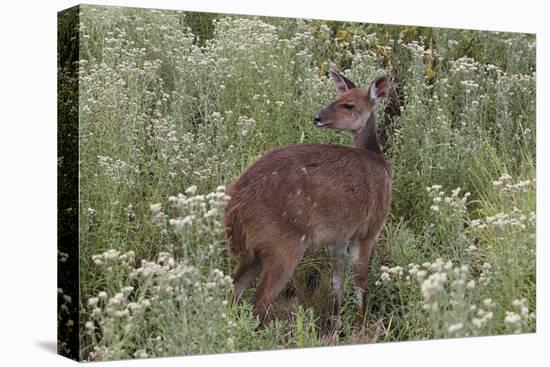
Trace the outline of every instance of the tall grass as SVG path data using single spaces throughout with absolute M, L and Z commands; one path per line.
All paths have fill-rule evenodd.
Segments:
M 82 359 L 95 360 L 435 338 L 535 331 L 535 39 L 532 35 L 204 14 L 110 7 L 82 6 L 80 44 L 80 293 Z M 351 293 L 351 274 L 347 272 L 341 329 L 335 331 L 330 321 L 330 274 L 326 250 L 309 254 L 297 270 L 298 288 L 294 297 L 281 299 L 279 320 L 259 330 L 249 302 L 252 291 L 247 292 L 241 305 L 231 303 L 229 277 L 234 265 L 224 252 L 222 220 L 226 186 L 265 151 L 289 143 L 327 142 L 349 144 L 349 138 L 333 132 L 314 130 L 311 117 L 336 95 L 327 77 L 328 67 L 336 67 L 364 88 L 380 73 L 389 73 L 398 83 L 397 93 L 378 110 L 383 147 L 394 171 L 391 213 L 371 264 L 367 319 L 362 328 L 354 324 L 355 304 Z M 310 270 L 320 269 L 319 285 L 312 291 L 305 288 Z

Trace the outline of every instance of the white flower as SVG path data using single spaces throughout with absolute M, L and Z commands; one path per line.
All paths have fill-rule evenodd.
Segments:
M 89 306 L 93 306 L 97 305 L 97 304 L 99 300 L 99 298 L 97 297 L 93 297 L 88 300 L 88 304 Z
M 128 305 L 128 309 L 132 311 L 133 312 L 134 312 L 140 309 L 141 307 L 141 305 L 139 303 L 131 302 Z
M 401 275 L 403 274 L 403 270 L 401 266 L 394 266 L 396 267 L 389 268 L 387 271 L 392 274 L 396 274 Z
M 385 272 L 383 272 L 380 277 L 380 280 L 381 278 L 382 282 L 386 282 L 390 281 L 391 277 L 389 273 Z
M 438 258 L 432 263 L 428 265 L 428 266 L 431 271 L 438 272 L 442 271 L 443 268 L 445 264 L 442 258 Z
M 512 326 L 516 326 L 521 322 L 521 318 L 520 315 L 519 315 L 514 312 L 507 311 L 506 314 L 506 316 L 504 322 L 509 325 Z
M 416 272 L 417 280 L 420 282 L 422 282 L 427 274 L 427 271 L 423 270 L 419 270 Z
M 526 317 L 528 315 L 529 311 L 527 305 L 527 299 L 523 298 L 524 299 L 517 299 L 513 300 L 512 304 L 519 312 L 522 317 Z
M 153 214 L 156 214 L 160 212 L 162 208 L 162 204 L 160 203 L 155 203 L 157 204 L 152 204 L 150 205 L 150 209 Z
M 245 136 L 247 136 L 249 132 L 253 130 L 256 125 L 256 121 L 252 118 L 248 118 L 247 116 L 239 116 L 238 120 L 236 124 L 240 135 L 244 137 Z
M 124 295 L 121 293 L 116 293 L 109 301 L 109 303 L 110 305 L 115 304 L 120 304 L 124 298 Z
M 208 282 L 205 284 L 205 288 L 208 289 L 212 289 L 216 287 L 218 285 L 214 282 Z
M 189 187 L 185 190 L 185 193 L 191 195 L 195 194 L 197 190 L 197 186 L 193 185 Z
M 463 323 L 455 323 L 457 324 L 450 325 L 448 329 L 449 334 L 450 333 L 454 333 L 463 329 Z
M 493 303 L 491 298 L 485 298 L 483 302 L 484 306 L 488 308 L 489 309 L 491 309 L 495 307 L 494 303 Z
M 143 349 L 139 349 L 134 353 L 134 357 L 137 358 L 147 358 L 148 356 L 147 352 Z
M 447 273 L 438 273 L 431 274 L 428 279 L 424 280 L 421 285 L 421 289 L 423 296 L 426 301 L 432 298 L 436 294 L 442 291 L 444 283 L 447 281 Z
M 129 314 L 129 310 L 127 309 L 123 309 L 125 310 L 119 310 L 114 313 L 115 316 L 118 317 L 122 317 L 130 315 Z
M 211 208 L 213 209 L 209 209 L 203 216 L 204 218 L 208 218 L 216 215 L 217 213 L 218 212 L 216 208 Z
M 419 266 L 415 264 L 412 264 L 412 267 L 410 263 L 410 265 L 409 274 L 414 276 L 415 275 L 417 274 L 419 270 Z
M 519 308 L 525 305 L 527 301 L 526 299 L 515 299 L 514 301 L 513 299 L 512 305 L 517 308 Z
M 472 324 L 477 328 L 481 328 L 484 324 L 484 320 L 483 320 L 479 318 L 473 318 L 472 320 Z

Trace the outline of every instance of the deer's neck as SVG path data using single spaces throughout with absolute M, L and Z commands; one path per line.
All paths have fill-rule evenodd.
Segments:
M 365 149 L 376 152 L 377 153 L 381 153 L 377 138 L 376 131 L 376 119 L 375 114 L 376 113 L 372 112 L 363 128 L 354 133 L 353 136 L 354 144 L 356 148 Z

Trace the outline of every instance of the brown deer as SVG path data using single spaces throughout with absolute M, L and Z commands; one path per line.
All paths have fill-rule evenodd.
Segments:
M 387 76 L 382 76 L 373 81 L 368 90 L 358 88 L 347 78 L 334 71 L 329 72 L 339 96 L 313 119 L 316 127 L 351 131 L 355 147 L 332 144 L 297 144 L 284 146 L 266 153 L 251 165 L 231 186 L 228 191 L 230 198 L 225 211 L 225 237 L 229 250 L 239 262 L 234 277 L 234 293 L 237 303 L 243 292 L 261 271 L 261 279 L 256 291 L 254 303 L 256 313 L 264 323 L 272 303 L 288 283 L 308 246 L 327 245 L 332 255 L 332 285 L 336 294 L 338 312 L 343 298 L 341 287 L 348 243 L 352 245 L 354 291 L 359 305 L 360 322 L 363 324 L 368 267 L 374 245 L 388 215 L 392 180 L 392 172 L 379 147 L 376 134 L 375 105 L 389 93 L 390 81 Z

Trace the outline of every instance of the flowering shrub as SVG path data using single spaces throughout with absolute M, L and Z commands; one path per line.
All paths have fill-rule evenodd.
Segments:
M 419 264 L 410 263 L 405 271 L 400 265 L 390 268 L 386 266 L 380 266 L 381 275 L 374 285 L 387 289 L 395 283 L 404 297 L 403 293 L 419 292 L 421 297 L 409 297 L 409 301 L 415 299 L 416 304 L 408 304 L 409 308 L 418 311 L 418 318 L 425 318 L 431 331 L 431 336 L 436 338 L 461 336 L 490 335 L 491 330 L 504 327 L 515 332 L 521 332 L 527 329 L 529 322 L 534 319 L 534 314 L 529 313 L 526 299 L 512 301 L 515 311 L 505 311 L 505 305 L 496 305 L 491 298 L 485 298 L 479 303 L 479 296 L 487 291 L 487 275 L 482 273 L 477 279 L 472 278 L 469 265 L 456 265 L 451 261 L 446 261 L 439 258 L 432 262 L 427 262 Z M 485 263 L 484 268 L 490 268 L 489 264 Z M 496 311 L 500 318 L 494 317 Z
M 131 254 L 120 254 L 110 251 L 97 256 L 96 259 L 106 259 L 115 266 L 120 265 L 129 271 L 126 275 L 131 285 L 125 286 L 112 294 L 100 290 L 97 295 L 88 299 L 87 306 L 90 312 L 90 318 L 85 323 L 86 334 L 94 341 L 93 349 L 90 353 L 90 359 L 104 360 L 134 357 L 138 358 L 171 355 L 176 347 L 183 353 L 189 354 L 203 352 L 228 351 L 232 350 L 234 322 L 227 316 L 227 299 L 230 293 L 232 279 L 216 268 L 208 275 L 201 274 L 197 268 L 184 262 L 176 262 L 170 254 L 160 252 L 155 262 L 143 260 L 138 268 L 128 268 L 128 259 Z M 148 330 L 160 330 L 151 334 Z

